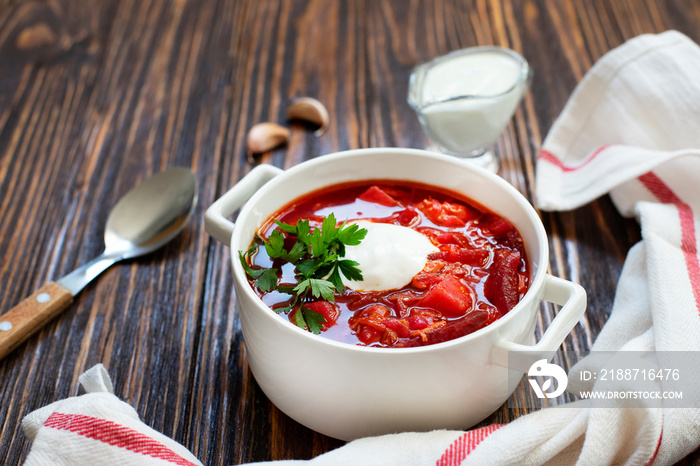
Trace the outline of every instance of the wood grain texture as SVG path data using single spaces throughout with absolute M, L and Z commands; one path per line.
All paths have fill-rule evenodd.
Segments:
M 535 157 L 547 132 L 579 80 L 602 55 L 635 35 L 677 29 L 700 42 L 700 3 L 691 0 L 181 0 L 0 0 L 0 290 L 0 309 L 8 310 L 43 284 L 61 276 L 100 253 L 104 222 L 115 201 L 139 181 L 170 166 L 188 166 L 198 175 L 200 204 L 190 227 L 172 243 L 150 255 L 111 268 L 76 297 L 73 305 L 0 363 L 0 456 L 9 464 L 20 464 L 31 446 L 19 427 L 23 415 L 54 401 L 79 394 L 78 375 L 96 363 L 104 363 L 114 381 L 116 394 L 135 408 L 145 423 L 185 445 L 207 466 L 284 458 L 307 459 L 343 444 L 308 430 L 281 414 L 257 387 L 248 367 L 235 303 L 228 249 L 210 238 L 203 229 L 202 211 L 252 168 L 244 149 L 246 132 L 255 122 L 272 121 L 287 125 L 286 106 L 297 96 L 312 96 L 325 103 L 332 117 L 328 131 L 318 139 L 303 125 L 293 124 L 289 146 L 258 156 L 254 163 L 269 163 L 285 168 L 326 153 L 353 148 L 386 146 L 425 147 L 428 142 L 406 101 L 409 73 L 416 64 L 461 47 L 495 44 L 512 48 L 526 56 L 536 73 L 530 90 L 497 144 L 502 176 L 533 201 Z M 629 248 L 640 239 L 636 222 L 621 218 L 607 196 L 569 213 L 540 213 L 550 237 L 551 273 L 581 283 L 588 292 L 589 311 L 564 344 L 568 350 L 588 350 L 608 317 L 620 271 Z M 482 423 L 508 422 L 528 411 L 504 406 Z M 556 314 L 555 306 L 544 304 L 538 323 L 538 336 Z M 518 406 L 526 406 L 525 392 L 519 389 L 513 397 Z

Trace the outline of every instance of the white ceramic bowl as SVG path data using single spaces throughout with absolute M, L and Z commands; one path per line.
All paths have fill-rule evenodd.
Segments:
M 206 230 L 215 238 L 230 246 L 235 288 L 249 365 L 261 389 L 278 408 L 300 423 L 323 434 L 345 440 L 386 433 L 440 429 L 465 429 L 486 418 L 507 400 L 529 365 L 542 358 L 549 360 L 584 312 L 586 301 L 585 292 L 580 286 L 547 274 L 548 242 L 544 228 L 534 209 L 518 191 L 500 177 L 455 158 L 419 150 L 403 149 L 362 149 L 327 155 L 302 163 L 285 171 L 269 165 L 256 167 L 210 207 L 205 214 Z M 248 248 L 258 227 L 273 213 L 301 195 L 333 184 L 364 179 L 393 179 L 419 182 L 441 187 L 465 195 L 511 221 L 523 236 L 532 276 L 530 289 L 516 307 L 496 322 L 467 336 L 434 345 L 414 348 L 371 348 L 336 342 L 304 331 L 272 312 L 256 295 L 248 283 L 237 252 Z M 542 299 L 563 305 L 538 343 L 532 346 L 536 318 Z M 235 225 L 226 218 L 242 206 Z

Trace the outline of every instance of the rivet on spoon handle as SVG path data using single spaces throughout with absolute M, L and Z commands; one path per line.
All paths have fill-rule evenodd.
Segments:
M 10 310 L 0 316 L 0 360 L 6 356 L 48 322 L 71 304 L 73 300 L 73 296 L 71 292 L 54 282 L 50 282 L 43 286 L 33 294 L 22 301 Z

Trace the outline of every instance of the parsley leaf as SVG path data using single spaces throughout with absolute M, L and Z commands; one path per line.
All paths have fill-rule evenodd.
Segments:
M 278 258 L 288 253 L 284 249 L 284 237 L 279 230 L 274 230 L 270 235 L 268 239 L 264 244 L 268 255 L 272 258 Z
M 295 286 L 286 284 L 279 284 L 276 291 L 287 294 L 293 295 L 295 294 L 294 290 Z
M 277 276 L 277 268 L 259 269 L 254 269 L 248 265 L 245 254 L 239 251 L 239 257 L 242 265 L 246 273 L 252 278 L 256 279 L 256 285 L 262 291 L 268 292 L 274 290 L 277 286 L 278 277 Z
M 285 307 L 273 308 L 273 310 L 277 313 L 287 313 L 291 311 L 292 310 L 292 306 L 283 306 Z
M 309 238 L 311 248 L 311 252 L 313 257 L 322 257 L 327 250 L 328 245 L 324 242 L 321 233 L 320 229 L 316 228 L 312 233 Z
M 331 214 L 323 219 L 321 231 L 321 235 L 323 240 L 326 245 L 331 245 L 336 238 L 338 234 L 338 230 L 336 227 L 336 220 L 334 214 Z
M 261 274 L 265 272 L 266 269 L 254 269 L 248 265 L 246 258 L 247 253 L 245 254 L 239 250 L 239 258 L 242 265 L 244 269 L 248 276 L 252 278 L 258 278 Z
M 312 277 L 321 264 L 320 260 L 310 259 L 300 261 L 297 265 L 297 269 L 302 276 L 306 278 Z
M 328 281 L 323 279 L 318 279 L 313 278 L 309 279 L 311 288 L 312 295 L 317 298 L 321 297 L 328 301 L 334 301 L 335 299 L 334 295 L 335 287 L 332 283 Z
M 301 259 L 307 252 L 307 248 L 304 244 L 300 242 L 296 242 L 288 253 L 281 257 L 286 261 L 291 263 L 295 263 Z
M 307 278 L 300 282 L 293 290 L 299 295 L 306 294 L 310 291 L 312 296 L 316 298 L 322 297 L 325 300 L 330 301 L 334 301 L 335 299 L 334 295 L 335 287 L 332 283 L 324 279 L 312 278 Z
M 265 269 L 263 273 L 259 277 L 256 283 L 257 287 L 262 291 L 268 292 L 276 289 L 278 280 L 277 273 L 277 269 L 273 268 Z
M 359 264 L 355 261 L 344 259 L 346 260 L 338 260 L 338 267 L 344 276 L 349 280 L 359 281 L 363 280 L 362 274 L 359 268 L 358 269 Z
M 303 314 L 303 316 L 308 328 L 312 333 L 317 334 L 321 332 L 322 327 L 321 325 L 325 320 L 324 316 L 320 313 L 311 310 L 307 308 L 302 305 L 301 312 L 297 312 L 297 314 Z
M 296 312 L 294 316 L 295 318 L 295 322 L 297 326 L 303 329 L 307 329 L 309 327 L 308 326 L 305 319 L 304 318 L 303 312 L 299 311 L 297 312 Z
M 297 235 L 297 226 L 288 224 L 280 221 L 276 219 L 273 219 L 274 223 L 280 227 L 285 232 L 293 235 Z
M 304 245 L 309 246 L 310 242 L 309 236 L 310 232 L 310 224 L 308 219 L 303 219 L 305 220 L 300 220 L 297 224 L 297 236 L 298 240 L 304 244 Z
M 339 271 L 339 267 L 335 266 L 327 279 L 333 284 L 337 291 L 342 293 L 344 291 L 345 287 L 342 281 L 342 278 Z
M 340 229 L 338 236 L 338 240 L 343 244 L 349 246 L 354 246 L 359 244 L 365 237 L 367 233 L 367 229 L 360 229 L 358 224 L 351 224 L 346 227 Z

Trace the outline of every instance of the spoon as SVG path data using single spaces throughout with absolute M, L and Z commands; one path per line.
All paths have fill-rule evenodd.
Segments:
M 186 168 L 176 167 L 154 175 L 129 192 L 118 202 L 109 215 L 104 234 L 105 250 L 101 255 L 58 280 L 46 284 L 0 317 L 0 360 L 6 356 L 45 324 L 71 304 L 75 295 L 102 272 L 114 263 L 146 254 L 160 248 L 176 236 L 183 228 L 191 216 L 197 201 L 197 180 L 194 174 Z

